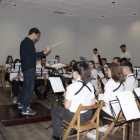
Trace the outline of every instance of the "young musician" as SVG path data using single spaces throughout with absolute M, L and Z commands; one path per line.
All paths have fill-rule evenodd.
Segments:
M 50 52 L 51 48 L 50 47 L 46 47 L 44 51 L 40 52 L 36 52 L 34 44 L 38 41 L 41 34 L 39 30 L 36 28 L 31 28 L 29 32 L 28 37 L 27 37 L 21 42 L 20 47 L 21 66 L 21 67 L 23 74 L 24 80 L 23 87 L 22 87 L 20 95 L 19 100 L 18 108 L 23 108 L 22 110 L 22 114 L 25 115 L 35 115 L 36 113 L 36 111 L 30 110 L 28 109 L 29 105 L 29 102 L 32 91 L 33 93 L 35 77 L 36 61 L 37 58 L 40 58 L 46 54 Z
M 113 62 L 119 64 L 120 66 L 120 57 L 114 57 L 113 60 Z
M 70 67 L 74 67 L 72 66 L 77 62 L 74 60 L 73 59 L 70 63 Z
M 57 62 L 60 63 L 60 57 L 61 56 L 57 55 L 55 56 L 55 60 L 59 61 Z
M 107 72 L 107 68 L 108 66 L 106 58 L 102 58 L 102 62 L 103 66 L 105 72 Z
M 94 105 L 95 103 L 95 99 L 93 86 L 91 85 L 90 80 L 91 79 L 90 70 L 88 66 L 88 64 L 79 62 L 77 62 L 73 67 L 72 73 L 73 71 L 73 76 L 76 81 L 67 87 L 67 90 L 65 94 L 64 95 L 65 97 L 64 108 L 57 106 L 58 107 L 53 107 L 51 112 L 53 131 L 53 139 L 56 140 L 62 140 L 62 131 L 61 126 L 63 119 L 69 121 L 69 123 L 72 119 L 76 111 L 80 104 L 81 104 L 84 106 Z M 81 114 L 81 122 L 84 122 L 89 120 L 92 116 L 92 110 L 88 110 L 90 111 L 84 111 L 80 112 Z M 87 85 L 83 87 L 83 83 Z M 87 87 L 88 85 L 89 89 Z M 81 89 L 80 91 L 78 90 Z
M 98 90 L 98 86 L 97 75 L 97 70 L 95 69 L 95 65 L 94 61 L 91 60 L 91 62 L 90 60 L 88 64 L 91 72 L 91 83 L 95 90 Z
M 128 62 L 127 58 L 123 57 L 125 58 L 121 58 L 120 61 L 120 65 L 121 65 Z
M 112 117 L 111 109 L 110 108 L 109 101 L 114 100 L 116 100 L 116 97 L 117 93 L 125 91 L 124 90 L 124 85 L 122 83 L 125 79 L 121 68 L 118 64 L 114 63 L 112 63 L 108 65 L 108 75 L 110 79 L 108 81 L 105 86 L 105 91 L 103 95 L 102 93 L 100 97 L 99 98 L 99 99 L 104 101 L 105 103 L 105 107 L 104 105 L 100 113 L 100 118 L 103 123 L 103 127 L 99 127 L 98 130 L 102 132 L 104 132 L 108 129 L 108 125 L 107 120 L 102 117 Z M 88 132 L 87 137 L 94 139 L 96 138 L 96 130 L 93 130 L 93 134 L 92 132 Z M 119 113 L 120 109 L 120 106 L 118 104 L 114 104 L 115 112 Z M 93 115 L 95 112 L 95 110 L 93 110 Z
M 93 50 L 92 60 L 96 63 L 94 64 L 99 64 L 98 55 L 97 57 L 98 51 L 97 47 L 96 49 L 95 47 Z
M 130 52 L 126 51 L 126 45 L 122 44 L 120 47 L 122 52 L 120 52 L 119 57 L 121 58 L 125 58 L 123 57 L 127 58 L 128 62 L 130 62 L 131 56 Z
M 126 77 L 126 79 L 124 83 L 125 89 L 125 91 L 132 91 L 136 88 L 138 87 L 138 80 L 137 79 L 132 72 L 133 71 L 132 68 L 132 64 L 128 62 L 123 64 L 122 63 L 122 68 L 123 72 Z
M 12 66 L 13 62 L 13 58 L 10 54 L 7 58 L 6 63 L 4 66 L 4 70 L 6 74 L 5 75 L 5 79 L 6 81 L 10 81 L 10 73 Z M 11 67 L 7 67 L 7 63 L 8 65 Z
M 43 94 L 43 98 L 45 99 L 47 95 L 48 92 L 50 91 L 51 87 L 50 81 L 47 79 L 49 75 L 47 74 L 49 73 L 44 74 L 43 73 L 41 78 L 41 74 L 37 74 L 36 72 L 35 77 L 36 77 L 34 91 L 38 98 L 39 99 L 43 99 L 41 98 L 42 96 L 42 95 L 38 89 L 36 88 L 43 85 L 47 87 L 46 88 Z M 44 57 L 41 57 L 41 64 L 39 64 L 35 67 L 41 68 L 42 66 L 42 68 L 46 66 L 46 56 L 42 56 Z M 46 86 L 45 84 L 46 81 Z
M 13 99 L 13 103 L 17 103 L 18 91 L 18 87 L 21 86 L 22 88 L 23 82 L 23 74 L 20 72 L 19 74 L 18 71 L 14 72 L 15 68 L 15 64 L 18 63 L 20 63 L 20 60 L 18 59 L 17 58 L 14 62 L 13 69 L 11 70 L 12 72 L 10 74 L 10 79 L 12 87 L 12 92 L 14 96 Z

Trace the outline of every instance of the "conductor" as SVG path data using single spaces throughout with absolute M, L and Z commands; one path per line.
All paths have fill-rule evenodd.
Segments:
M 50 47 L 46 47 L 44 51 L 40 52 L 36 52 L 36 50 L 34 44 L 38 41 L 41 34 L 39 30 L 37 28 L 33 28 L 29 30 L 29 32 L 28 37 L 24 37 L 26 38 L 21 42 L 20 47 L 20 51 L 21 67 L 23 74 L 24 82 L 20 93 L 18 107 L 20 109 L 22 109 L 22 114 L 25 115 L 35 115 L 36 113 L 36 111 L 34 111 L 29 108 L 29 104 L 31 93 L 33 92 L 34 86 L 35 77 L 36 61 L 37 58 L 40 58 L 46 54 L 50 52 L 51 48 Z

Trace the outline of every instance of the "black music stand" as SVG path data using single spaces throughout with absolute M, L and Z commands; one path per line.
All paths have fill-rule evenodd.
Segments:
M 21 63 L 15 63 L 15 68 L 9 72 L 12 73 L 16 73 L 20 74 L 22 72 L 21 67 Z M 20 79 L 20 75 L 18 78 L 18 87 L 19 85 Z
M 42 89 L 42 75 L 44 74 L 48 74 L 48 71 L 45 71 L 46 69 L 42 67 L 37 67 L 36 69 L 38 74 L 40 74 L 41 78 L 41 91 L 40 89 L 41 95 L 41 100 L 45 99 L 43 98 Z M 39 99 L 37 97 L 34 99 L 33 99 L 32 103 L 33 102 L 37 99 Z M 46 97 L 45 100 L 47 100 L 49 102 L 51 101 Z M 52 108 L 53 106 L 53 100 L 52 102 Z M 45 91 L 46 89 L 46 84 L 45 86 Z M 47 79 L 46 78 L 46 80 L 47 80 Z

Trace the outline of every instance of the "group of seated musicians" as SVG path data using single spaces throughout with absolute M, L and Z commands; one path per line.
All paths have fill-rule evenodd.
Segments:
M 100 90 L 96 90 L 94 89 L 92 84 L 92 80 L 96 80 L 91 78 L 93 77 L 92 73 L 94 72 L 94 77 L 97 76 L 96 71 L 94 65 L 95 65 L 94 61 L 89 61 L 89 64 L 78 62 L 73 66 L 72 71 L 73 77 L 75 81 L 76 82 L 74 82 L 68 86 L 66 91 L 64 94 L 65 99 L 64 104 L 64 108 L 60 107 L 54 107 L 51 112 L 52 121 L 53 129 L 53 139 L 56 140 L 61 140 L 62 138 L 62 132 L 61 128 L 62 120 L 65 120 L 69 122 L 71 121 L 79 105 L 81 104 L 84 106 L 94 105 L 95 103 L 95 93 L 97 96 L 100 92 Z M 113 63 L 108 64 L 107 70 L 107 74 L 109 79 L 104 88 L 104 93 L 99 96 L 99 100 L 103 100 L 105 104 L 102 109 L 99 116 L 103 124 L 103 126 L 98 128 L 98 131 L 103 132 L 105 132 L 108 128 L 108 124 L 107 120 L 102 117 L 108 117 L 112 118 L 113 116 L 110 107 L 109 102 L 117 99 L 116 97 L 117 93 L 125 91 L 133 91 L 133 89 L 138 87 L 138 81 L 135 77 L 132 71 L 132 64 L 129 62 L 119 64 L 121 62 L 116 60 L 116 63 L 112 62 Z M 92 112 L 90 111 L 80 112 L 81 116 L 81 122 L 85 122 L 89 120 L 94 114 L 96 110 L 92 110 Z M 87 132 L 87 137 L 88 137 L 94 140 L 96 139 L 96 130 L 92 129 L 94 130 Z M 120 105 L 116 104 L 114 107 L 117 116 L 120 111 Z M 81 89 L 79 93 L 76 92 L 80 90 L 78 89 Z M 117 59 L 119 58 L 114 58 Z
M 19 72 L 14 72 L 15 66 L 16 63 L 20 63 L 20 61 L 19 59 L 15 59 L 14 63 L 13 60 L 13 58 L 10 54 L 7 58 L 6 62 L 4 66 L 5 76 L 5 80 L 9 82 L 12 86 L 13 102 L 13 103 L 17 103 L 18 96 L 19 92 L 19 86 L 23 87 L 22 86 L 24 81 L 22 72 L 18 73 Z M 37 74 L 37 72 L 35 72 L 35 80 L 34 91 L 36 95 L 39 100 L 46 99 L 46 97 L 49 91 L 52 89 L 51 84 L 49 78 L 49 76 L 52 76 L 48 74 L 50 73 L 45 74 L 47 73 L 40 75 L 42 74 Z M 46 56 L 43 56 L 41 59 L 40 63 L 37 64 L 36 67 L 42 68 L 46 66 Z M 70 66 L 68 70 L 68 71 L 69 71 L 76 62 L 77 61 L 73 60 L 70 62 Z M 41 86 L 45 86 L 45 89 L 42 94 L 41 91 L 37 88 Z M 58 62 L 59 64 L 60 62 L 60 56 L 56 55 L 55 58 Z M 58 75 L 62 73 L 62 71 L 60 70 L 59 70 L 57 75 L 55 76 L 60 76 Z M 67 83 L 70 84 L 72 83 L 71 80 Z M 64 88 L 65 86 L 65 82 L 63 82 Z M 63 71 L 67 71 L 67 70 L 63 69 Z

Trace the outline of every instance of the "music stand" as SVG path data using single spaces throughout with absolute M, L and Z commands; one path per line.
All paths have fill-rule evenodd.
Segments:
M 42 75 L 44 74 L 48 74 L 48 70 L 43 67 L 37 67 L 36 70 L 37 74 L 40 74 L 41 78 L 41 91 L 40 89 L 41 95 L 41 100 L 43 100 L 44 98 L 43 99 L 42 88 L 42 83 L 43 85 L 42 80 Z M 35 100 L 34 98 L 32 102 L 36 100 L 37 98 L 36 96 Z M 46 100 L 49 102 L 50 102 L 48 98 L 45 99 Z M 46 89 L 46 85 L 44 83 L 45 87 L 45 91 Z M 53 107 L 53 102 L 52 105 Z M 46 80 L 47 80 L 47 79 L 46 78 Z
M 127 91 L 125 92 L 121 92 L 121 93 L 117 95 L 117 100 L 112 101 L 108 102 L 110 103 L 111 110 L 113 117 L 117 114 L 113 113 L 115 112 L 113 108 L 112 103 L 113 102 L 115 101 L 117 104 L 118 102 L 121 108 L 120 109 L 120 113 L 118 115 L 118 119 L 115 120 L 115 126 L 121 126 L 123 124 L 127 124 L 127 140 L 129 140 L 130 127 L 131 121 L 132 123 L 135 119 L 136 120 L 140 119 L 140 118 L 133 119 L 135 118 L 128 120 L 127 119 L 124 113 L 124 112 L 123 108 L 124 110 L 124 105 L 122 105 L 122 97 L 120 99 L 120 95 L 121 97 L 124 93 L 126 95 L 123 97 L 130 96 L 132 95 L 128 95 L 133 93 L 131 91 Z M 124 118 L 125 119 L 119 120 L 121 121 L 118 120 L 120 116 L 122 110 Z M 128 102 L 129 104 L 129 100 L 126 99 L 128 98 L 123 98 L 123 99 L 128 101 L 123 102 L 123 104 L 126 104 Z M 129 98 L 131 99 L 135 98 L 133 97 L 134 98 Z
M 21 63 L 15 63 L 15 68 L 12 70 L 10 70 L 10 73 L 15 73 L 20 74 L 22 72 L 21 67 Z M 18 87 L 19 85 L 20 79 L 22 79 L 20 75 L 18 78 Z

